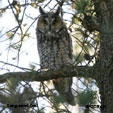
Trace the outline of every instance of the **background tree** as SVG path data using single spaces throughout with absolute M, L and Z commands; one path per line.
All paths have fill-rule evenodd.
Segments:
M 0 13 L 1 22 L 5 22 L 0 24 L 0 37 L 1 47 L 0 51 L 1 55 L 0 67 L 1 71 L 0 80 L 0 98 L 1 112 L 6 111 L 14 113 L 16 112 L 21 113 L 31 112 L 33 113 L 37 112 L 40 113 L 47 112 L 48 107 L 51 112 L 63 113 L 67 113 L 71 112 L 69 106 L 64 102 L 63 97 L 59 97 L 54 89 L 51 84 L 48 80 L 59 78 L 60 76 L 65 77 L 69 75 L 73 77 L 77 77 L 78 81 L 78 85 L 73 84 L 73 90 L 80 108 L 84 107 L 84 112 L 87 113 L 92 112 L 96 112 L 95 110 L 100 110 L 97 112 L 105 113 L 112 113 L 113 111 L 113 75 L 112 77 L 113 71 L 113 38 L 112 40 L 113 34 L 113 1 L 111 0 L 55 0 L 54 2 L 51 0 L 26 0 L 18 1 L 12 0 L 7 0 L 4 2 L 1 0 Z M 30 49 L 34 52 L 30 53 L 33 54 L 31 58 L 35 56 L 38 61 L 38 54 L 34 55 L 35 49 L 31 49 L 32 45 L 36 45 L 36 39 L 35 32 L 36 22 L 38 18 L 38 6 L 43 5 L 44 8 L 50 11 L 55 9 L 59 5 L 63 8 L 61 16 L 70 15 L 71 20 L 63 18 L 67 24 L 69 32 L 73 39 L 74 45 L 75 64 L 71 67 L 65 68 L 61 70 L 55 71 L 48 70 L 44 71 L 40 71 L 40 66 L 36 60 L 34 61 L 29 58 L 29 63 L 27 60 L 27 64 L 29 64 L 28 68 L 25 68 L 25 62 L 28 56 L 31 56 L 29 51 L 25 51 Z M 95 109 L 95 106 L 88 106 L 92 104 L 96 104 L 101 105 L 99 109 Z M 33 81 L 37 81 L 37 91 L 34 87 Z M 9 14 L 13 17 L 5 19 L 5 15 Z M 98 86 L 99 90 L 91 90 Z M 14 24 L 9 25 L 12 19 Z M 33 12 L 33 11 L 37 11 L 35 17 Z M 65 8 L 72 9 L 70 11 Z M 84 86 L 82 89 L 79 87 Z M 29 12 L 33 10 L 32 13 Z M 23 56 L 25 58 L 23 61 Z M 23 107 L 25 109 L 20 109 Z

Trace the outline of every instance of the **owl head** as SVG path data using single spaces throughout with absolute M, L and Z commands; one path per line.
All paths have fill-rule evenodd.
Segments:
M 48 36 L 52 36 L 55 37 L 53 36 L 56 32 L 57 34 L 64 26 L 64 24 L 60 16 L 59 15 L 60 11 L 61 13 L 61 9 L 59 6 L 58 9 L 54 12 L 46 12 L 41 8 L 43 7 L 39 7 L 40 16 L 38 21 L 37 26 L 38 30 Z

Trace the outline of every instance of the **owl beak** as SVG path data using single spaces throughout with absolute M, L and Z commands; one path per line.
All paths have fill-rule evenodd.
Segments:
M 48 34 L 47 32 L 48 36 L 50 36 L 52 35 L 51 28 L 51 24 L 49 25 Z
M 49 32 L 51 32 L 51 24 L 49 24 Z

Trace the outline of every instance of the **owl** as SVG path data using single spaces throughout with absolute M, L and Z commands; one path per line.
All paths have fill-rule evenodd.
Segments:
M 73 64 L 72 45 L 72 41 L 69 35 L 65 24 L 60 16 L 61 9 L 59 6 L 58 9 L 54 12 L 45 12 L 40 6 L 39 8 L 40 16 L 37 23 L 36 33 L 37 37 L 37 41 L 38 51 L 40 59 L 40 64 L 42 69 L 50 69 L 54 71 L 55 70 L 63 69 L 64 67 L 69 66 Z M 58 93 L 64 97 L 66 102 L 73 106 L 76 104 L 75 101 L 74 94 L 73 96 L 71 88 L 72 84 L 72 77 L 62 78 L 63 77 L 56 79 L 52 81 L 56 90 L 58 91 Z

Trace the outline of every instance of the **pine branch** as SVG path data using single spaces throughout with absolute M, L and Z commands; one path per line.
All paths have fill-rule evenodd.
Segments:
M 74 67 L 74 66 L 72 67 L 67 67 L 60 70 L 54 71 L 50 70 L 46 71 L 42 71 L 38 72 L 37 71 L 27 72 L 11 72 L 0 75 L 0 83 L 4 83 L 7 79 L 13 78 L 18 79 L 21 81 L 32 81 L 30 82 L 35 81 L 47 81 L 52 79 L 56 79 L 62 77 L 78 77 L 91 78 L 95 79 L 95 76 L 92 74 L 99 71 L 95 71 L 95 68 L 93 67 L 80 66 Z

